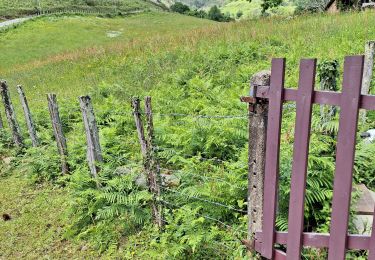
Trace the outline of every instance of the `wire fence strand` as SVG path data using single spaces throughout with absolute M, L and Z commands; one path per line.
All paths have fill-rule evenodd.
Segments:
M 221 207 L 238 212 L 247 214 L 247 211 L 239 209 L 236 208 L 222 203 L 211 201 L 207 199 L 191 195 L 185 194 L 181 192 L 174 190 L 164 186 L 158 185 L 159 187 L 160 188 L 176 194 L 186 199 L 193 199 L 204 202 L 209 203 L 209 204 Z
M 216 222 L 221 225 L 224 226 L 229 229 L 233 231 L 236 229 L 234 227 L 227 224 L 222 221 L 219 220 L 210 216 L 196 212 L 196 214 L 208 220 L 210 220 Z M 182 206 L 179 206 L 175 204 L 165 200 L 160 201 L 164 204 L 169 205 L 175 208 L 181 209 L 183 210 Z M 237 230 L 241 233 L 247 234 L 247 231 Z

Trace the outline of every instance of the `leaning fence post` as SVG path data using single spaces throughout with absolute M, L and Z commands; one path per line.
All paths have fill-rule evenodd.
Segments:
M 23 110 L 28 130 L 32 143 L 33 147 L 37 147 L 39 145 L 39 141 L 37 136 L 36 134 L 36 130 L 34 124 L 28 104 L 27 99 L 23 91 L 23 89 L 21 85 L 17 85 L 17 90 L 19 94 L 20 100 Z
M 87 145 L 87 158 L 90 170 L 93 177 L 97 179 L 100 169 L 97 164 L 103 162 L 102 152 L 99 140 L 99 133 L 91 100 L 90 96 L 80 96 L 79 99 L 85 129 Z
M 151 102 L 151 97 L 147 96 L 145 99 L 145 106 L 146 122 L 147 128 L 146 126 L 147 134 L 146 140 L 147 150 L 147 155 L 146 160 L 149 167 L 148 176 L 148 182 L 150 191 L 153 195 L 153 202 L 152 209 L 153 213 L 154 221 L 159 227 L 163 227 L 162 212 L 162 205 L 159 200 L 160 200 L 161 193 L 160 188 L 161 184 L 160 167 L 157 160 L 153 143 L 154 136 L 153 123 L 152 107 Z
M 142 156 L 145 157 L 146 157 L 147 153 L 147 146 L 144 133 L 144 130 L 141 118 L 140 111 L 140 102 L 139 98 L 132 98 L 132 103 L 133 113 L 136 125 L 138 136 L 138 137 L 141 147 Z
M 68 151 L 67 153 L 67 148 L 66 139 L 63 132 L 62 124 L 59 113 L 57 101 L 57 98 L 55 94 L 47 94 L 48 106 L 51 120 L 55 138 L 56 140 L 57 146 L 60 156 L 62 167 L 62 173 L 65 174 L 69 172 L 69 166 L 67 161 Z
M 0 129 L 1 131 L 4 127 L 2 117 L 0 112 Z
M 361 94 L 364 95 L 368 95 L 370 92 L 371 81 L 373 73 L 374 60 L 375 52 L 375 41 L 368 41 L 365 46 L 365 56 L 364 69 L 362 83 Z M 366 111 L 362 111 L 361 114 L 361 121 L 365 123 L 366 117 Z
M 1 81 L 1 89 L 0 89 L 5 109 L 5 111 L 9 126 L 11 130 L 13 138 L 14 144 L 19 147 L 23 147 L 23 140 L 21 135 L 19 126 L 17 121 L 16 116 L 10 97 L 8 87 L 6 81 Z
M 147 125 L 147 139 L 145 136 L 140 110 L 140 102 L 139 98 L 133 98 L 132 103 L 133 113 L 135 121 L 143 159 L 143 163 L 144 169 L 147 175 L 147 182 L 149 189 L 153 196 L 151 207 L 152 211 L 152 215 L 154 223 L 160 227 L 164 226 L 163 225 L 162 218 L 162 208 L 158 201 L 157 201 L 160 197 L 160 169 L 155 157 L 152 143 L 153 135 L 153 125 L 151 103 L 151 98 L 146 96 L 145 102 L 145 106 Z
M 255 239 L 255 234 L 257 231 L 261 231 L 263 219 L 263 201 L 264 183 L 265 165 L 266 143 L 267 124 L 268 116 L 268 101 L 265 99 L 259 99 L 255 97 L 257 87 L 264 86 L 269 86 L 270 82 L 270 71 L 261 71 L 261 72 L 254 74 L 250 83 L 251 91 L 250 96 L 254 98 L 255 102 L 253 103 L 249 103 L 249 136 L 248 171 L 248 238 L 250 241 L 250 245 L 253 246 Z

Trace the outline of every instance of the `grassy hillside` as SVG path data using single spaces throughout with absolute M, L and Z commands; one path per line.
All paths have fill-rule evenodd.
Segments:
M 297 86 L 299 58 L 316 57 L 319 61 L 337 59 L 342 73 L 343 56 L 363 53 L 365 41 L 375 39 L 374 12 L 299 17 L 288 20 L 277 18 L 224 24 L 167 13 L 150 13 L 124 18 L 108 19 L 88 17 L 48 17 L 35 20 L 0 34 L 0 76 L 8 81 L 23 133 L 26 138 L 25 126 L 15 89 L 16 84 L 23 84 L 43 143 L 41 148 L 9 149 L 9 133 L 1 132 L 0 150 L 2 157 L 17 156 L 9 167 L 1 170 L 0 183 L 8 183 L 7 188 L 0 189 L 0 199 L 8 202 L 0 204 L 0 213 L 8 212 L 15 218 L 9 222 L 0 222 L 0 234 L 10 235 L 10 239 L 27 236 L 28 232 L 42 234 L 34 239 L 21 239 L 19 243 L 0 242 L 0 258 L 44 257 L 46 245 L 51 245 L 48 254 L 53 258 L 64 252 L 61 248 L 66 248 L 70 255 L 86 257 L 90 254 L 131 259 L 191 259 L 246 258 L 246 253 L 238 238 L 246 238 L 245 204 L 247 181 L 247 133 L 246 106 L 239 102 L 239 96 L 247 95 L 249 78 L 255 72 L 269 68 L 271 57 L 287 57 L 287 86 Z M 146 193 L 133 186 L 133 176 L 142 173 L 140 152 L 128 98 L 135 95 L 142 97 L 147 94 L 152 96 L 155 115 L 155 137 L 163 173 L 176 175 L 182 184 L 175 190 L 184 196 L 165 191 L 163 199 L 177 205 L 166 211 L 166 228 L 164 233 L 158 233 L 150 223 Z M 317 224 L 310 229 L 319 232 L 327 232 L 335 148 L 335 121 L 329 126 L 319 124 L 319 108 L 315 108 L 309 176 L 306 216 Z M 92 96 L 98 121 L 105 162 L 100 181 L 105 189 L 99 189 L 90 178 L 85 159 L 85 139 L 77 97 L 88 93 Z M 49 121 L 45 97 L 46 92 L 53 92 L 57 94 L 66 133 L 72 174 L 64 177 L 59 176 L 59 163 Z M 281 177 L 282 189 L 278 227 L 285 230 L 286 202 L 290 178 L 292 137 L 294 112 L 285 113 L 282 135 Z M 355 182 L 367 183 L 374 190 L 373 177 L 375 167 L 373 159 L 375 145 L 365 146 L 358 140 L 358 150 L 362 153 L 356 162 Z M 324 259 L 324 253 L 305 251 L 306 259 Z M 230 209 L 213 206 L 195 197 L 227 205 Z M 371 117 L 367 123 L 360 126 L 361 131 L 375 126 Z M 232 115 L 233 117 L 216 118 L 196 117 L 200 115 Z M 35 221 L 29 211 L 41 209 Z M 118 170 L 124 168 L 130 174 L 119 174 Z M 42 214 L 47 206 L 51 214 Z M 46 229 L 41 222 L 52 224 Z M 219 222 L 201 216 L 215 217 Z M 23 196 L 30 193 L 37 198 Z M 47 197 L 51 190 L 56 193 Z
M 242 18 L 255 18 L 260 16 L 262 8 L 261 7 L 261 0 L 254 0 L 250 3 L 249 1 L 245 0 L 238 0 L 236 1 L 232 1 L 222 6 L 221 9 L 223 13 L 229 13 L 232 17 L 236 17 L 237 13 L 239 12 L 243 13 Z M 284 1 L 284 2 L 280 7 L 274 8 L 268 11 L 268 13 L 272 15 L 272 14 L 283 15 L 283 16 L 292 15 L 294 11 L 295 7 L 288 1 Z
M 105 13 L 132 12 L 130 11 L 134 11 L 161 10 L 163 6 L 155 3 L 149 0 L 121 0 L 117 1 L 105 0 L 0 0 L 0 18 L 3 17 L 9 18 L 21 16 L 34 14 L 38 11 L 57 11 L 67 9 L 93 10 Z
M 183 31 L 188 31 L 208 25 L 215 24 L 209 21 L 176 14 L 153 13 L 134 16 L 126 18 L 118 18 L 108 19 L 96 17 L 70 16 L 55 16 L 43 18 L 39 18 L 22 25 L 17 29 L 2 33 L 0 41 L 2 46 L 2 52 L 0 58 L 4 61 L 0 66 L 0 71 L 3 73 L 14 66 L 22 65 L 38 62 L 55 57 L 55 55 L 64 55 L 68 56 L 74 53 L 78 55 L 82 50 L 87 51 L 101 51 L 98 49 L 106 49 L 111 50 L 127 44 L 141 40 L 146 40 L 151 37 L 165 35 L 180 35 Z M 29 43 L 25 47 L 24 40 L 28 39 Z M 48 47 L 50 43 L 54 44 L 53 48 Z
M 250 2 L 246 0 L 185 0 L 178 1 L 181 2 L 189 6 L 193 9 L 202 9 L 207 10 L 216 4 L 221 10 L 225 14 L 229 13 L 232 17 L 236 17 L 238 12 L 242 12 L 242 18 L 255 18 L 260 16 L 262 8 L 261 7 L 262 0 L 254 0 Z M 293 14 L 295 7 L 292 1 L 284 0 L 281 6 L 272 9 L 267 11 L 268 14 L 273 15 L 281 15 L 285 16 Z M 165 5 L 169 6 L 175 2 L 172 0 L 164 0 Z
M 2 184 L 0 188 L 0 210 L 1 214 L 8 213 L 12 218 L 9 222 L 0 222 L 0 234 L 1 238 L 0 247 L 0 259 L 28 259 L 51 258 L 55 259 L 68 258 L 84 258 L 97 257 L 98 253 L 92 250 L 86 249 L 85 243 L 75 244 L 63 239 L 64 227 L 69 223 L 65 211 L 70 206 L 66 199 L 68 192 L 64 189 L 55 187 L 50 184 L 41 184 L 36 187 L 30 184 L 30 180 L 26 175 L 28 171 L 11 172 L 11 176 L 3 176 L 5 170 L 10 170 L 3 167 L 1 176 Z

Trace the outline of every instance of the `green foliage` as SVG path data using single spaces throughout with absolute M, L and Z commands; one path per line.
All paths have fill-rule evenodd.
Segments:
M 327 7 L 327 5 L 331 2 L 328 0 L 295 0 L 295 2 L 297 6 L 296 12 L 298 13 L 309 12 L 324 12 Z M 342 10 L 359 9 L 361 6 L 362 1 L 358 0 L 338 0 L 337 3 L 337 7 Z
M 338 85 L 339 71 L 339 62 L 336 60 L 324 60 L 318 64 L 318 80 L 320 84 L 320 89 L 326 91 L 338 91 L 339 89 Z M 320 113 L 322 124 L 330 124 L 331 120 L 336 114 L 337 108 L 332 106 L 328 106 L 320 105 Z M 332 122 L 337 122 L 336 120 Z
M 66 237 L 79 243 L 86 242 L 106 254 L 131 258 L 187 258 L 206 259 L 246 257 L 239 240 L 246 237 L 246 221 L 247 157 L 247 107 L 239 102 L 238 96 L 248 94 L 248 77 L 258 71 L 269 67 L 269 58 L 277 56 L 288 56 L 287 86 L 296 86 L 298 61 L 303 56 L 318 57 L 323 60 L 341 60 L 344 55 L 361 51 L 364 40 L 375 35 L 363 23 L 374 18 L 366 13 L 329 17 L 305 16 L 290 20 L 272 19 L 211 26 L 208 21 L 180 15 L 151 13 L 119 20 L 66 17 L 43 18 L 2 34 L 2 56 L 10 65 L 1 69 L 4 77 L 9 78 L 12 85 L 19 81 L 30 87 L 29 101 L 43 144 L 41 148 L 25 150 L 15 154 L 21 155 L 13 167 L 26 167 L 38 182 L 52 179 L 67 186 L 63 201 L 71 203 L 71 214 L 64 220 L 70 224 L 66 231 Z M 319 109 L 314 107 L 306 198 L 305 231 L 328 232 L 338 118 L 334 116 L 327 122 L 321 123 Z M 131 95 L 151 95 L 153 100 L 156 146 L 163 174 L 178 180 L 174 186 L 165 188 L 161 199 L 167 208 L 165 232 L 156 231 L 150 221 L 150 194 L 135 183 L 142 172 L 140 150 L 128 100 Z M 77 96 L 89 93 L 92 97 L 99 128 L 104 160 L 99 180 L 95 181 L 90 177 L 86 161 L 86 145 Z M 293 111 L 287 111 L 284 115 L 282 131 L 282 145 L 280 165 L 280 201 L 277 228 L 284 231 L 287 227 L 294 123 L 295 119 Z M 59 177 L 59 159 L 53 156 L 56 150 L 44 99 L 38 98 L 50 91 L 57 91 L 64 128 L 68 140 L 69 162 L 72 168 L 72 175 Z M 373 187 L 373 146 L 360 143 L 357 148 L 355 180 Z M 111 27 L 127 29 L 124 38 L 104 40 L 102 36 Z M 44 57 L 31 42 L 25 47 L 24 42 L 32 35 L 38 42 L 47 44 Z M 10 136 L 5 136 L 1 151 L 9 152 Z M 54 45 L 44 32 L 54 31 Z M 210 118 L 206 115 L 234 115 L 227 117 Z M 67 24 L 77 28 L 66 31 Z M 371 122 L 364 124 L 364 128 L 371 126 Z M 94 39 L 84 37 L 94 34 Z M 306 47 L 306 37 L 311 43 Z M 325 255 L 314 252 L 317 257 Z M 67 49 L 75 52 L 66 54 Z
M 262 9 L 262 13 L 265 13 L 268 9 L 276 7 L 280 5 L 281 5 L 281 4 L 283 0 L 263 0 L 263 3 L 261 5 Z
M 154 259 L 215 259 L 219 258 L 223 259 L 238 258 L 245 258 L 244 249 L 239 241 L 235 241 L 231 235 L 234 230 L 223 230 L 215 224 L 210 223 L 211 221 L 203 216 L 201 207 L 182 206 L 181 208 L 167 211 L 166 216 L 167 224 L 164 232 L 155 236 L 151 243 L 151 250 L 145 252 L 144 256 Z M 230 247 L 232 252 L 227 252 Z M 237 249 L 232 251 L 232 247 Z
M 0 154 L 4 155 L 8 155 L 9 153 L 10 148 L 12 148 L 13 144 L 13 140 L 11 135 L 9 132 L 4 129 L 0 129 Z
M 117 14 L 120 12 L 124 13 L 128 12 L 137 11 L 162 10 L 167 8 L 163 5 L 147 0 L 120 0 L 116 1 L 110 0 L 61 0 L 57 1 L 49 0 L 11 0 L 13 1 L 5 0 L 0 0 L 0 17 L 12 18 L 17 17 L 30 15 L 34 15 L 42 11 L 56 12 L 68 10 L 80 10 L 100 12 L 104 14 Z
M 180 2 L 177 2 L 171 6 L 170 9 L 171 11 L 179 13 L 184 14 L 188 13 L 190 10 L 189 6 L 186 5 Z
M 58 178 L 61 174 L 60 158 L 57 152 L 57 148 L 52 145 L 44 145 L 39 147 L 27 149 L 22 159 L 22 163 L 30 167 L 31 172 L 30 177 L 31 181 L 37 183 L 41 183 L 47 181 L 59 182 Z
M 273 8 L 277 7 L 282 4 L 283 0 L 263 0 L 262 5 L 261 3 L 262 10 L 262 14 L 265 14 L 267 10 Z M 250 2 L 252 2 L 252 0 L 247 0 Z
M 357 183 L 362 183 L 366 185 L 370 190 L 375 190 L 375 180 L 374 176 L 375 170 L 374 159 L 373 161 L 372 155 L 375 151 L 375 143 L 366 143 L 362 141 L 357 146 L 355 158 L 355 165 L 354 169 L 355 171 L 354 178 Z
M 263 0 L 254 0 L 250 1 L 246 0 L 235 0 L 224 3 L 226 4 L 220 7 L 223 13 L 230 13 L 231 17 L 236 17 L 238 12 L 243 12 L 243 19 L 252 19 L 257 18 L 263 16 L 276 16 L 289 17 L 293 15 L 295 10 L 295 6 L 293 2 L 289 0 L 285 0 L 279 5 L 277 7 L 271 8 L 262 13 L 262 9 Z
M 328 0 L 295 0 L 295 2 L 297 6 L 296 13 L 311 12 L 320 12 L 324 11 L 327 5 L 330 1 Z
M 135 182 L 135 173 L 118 174 L 114 172 L 112 167 L 107 167 L 101 170 L 101 178 L 97 181 L 93 180 L 86 170 L 80 169 L 73 173 L 70 183 L 72 189 L 71 224 L 67 231 L 66 236 L 70 238 L 85 239 L 89 241 L 102 252 L 102 251 L 117 247 L 117 245 L 122 236 L 128 236 L 139 230 L 145 222 L 149 221 L 150 211 L 147 202 L 151 200 L 151 196 L 147 191 L 139 189 Z
M 195 16 L 195 17 L 208 19 L 219 22 L 228 22 L 232 20 L 229 15 L 224 15 L 216 5 L 210 8 L 209 12 L 207 14 L 204 10 L 200 10 L 194 9 L 195 10 L 190 10 L 189 6 L 186 5 L 180 2 L 177 2 L 171 6 L 170 9 L 171 11 L 186 15 Z
M 219 8 L 215 5 L 216 6 L 211 7 L 208 13 L 208 18 L 215 21 L 222 22 L 227 22 L 231 20 L 231 19 L 228 15 L 224 15 Z
M 362 1 L 363 0 L 339 0 L 338 3 L 338 7 L 342 10 L 359 9 L 361 7 Z
M 243 13 L 240 9 L 236 14 L 236 18 L 238 19 L 242 17 L 243 15 Z
M 318 79 L 320 83 L 321 89 L 322 90 L 331 91 L 335 91 L 339 90 L 338 85 L 337 87 L 337 82 L 339 75 L 339 62 L 336 60 L 331 60 L 333 61 L 327 60 L 322 60 L 318 65 L 318 71 L 317 69 L 318 75 Z

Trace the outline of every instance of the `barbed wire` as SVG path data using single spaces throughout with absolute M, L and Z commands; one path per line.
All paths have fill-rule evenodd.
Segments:
M 197 212 L 195 213 L 198 215 L 206 219 L 207 220 L 214 221 L 221 225 L 222 225 L 229 229 L 233 232 L 239 232 L 244 234 L 247 235 L 247 232 L 240 230 L 235 230 L 235 228 L 219 220 L 209 216 L 201 214 Z M 161 203 L 183 210 L 182 206 L 178 206 L 174 204 L 164 200 L 162 200 Z M 209 241 L 221 246 L 222 246 L 226 248 L 226 249 L 233 250 L 233 248 L 232 248 L 227 245 L 223 243 L 217 242 L 219 241 L 211 240 L 213 241 Z M 161 218 L 161 221 L 165 223 L 166 224 L 170 224 L 165 219 Z M 241 242 L 241 240 L 234 235 L 238 242 Z M 232 240 L 229 242 L 236 242 L 236 240 Z
M 202 161 L 213 161 L 219 163 L 237 163 L 242 167 L 248 167 L 249 165 L 245 163 L 239 162 L 234 162 L 218 159 L 220 158 L 209 158 L 193 156 L 181 156 L 185 159 L 190 159 L 194 158 L 199 160 Z M 171 151 L 176 154 L 180 153 L 179 152 L 173 148 L 163 148 L 159 146 L 154 146 L 155 150 L 157 153 L 161 151 L 169 152 Z
M 236 231 L 234 227 L 227 224 L 222 221 L 219 220 L 210 216 L 203 214 L 202 214 L 198 212 L 194 212 L 198 215 L 208 220 L 214 221 L 228 228 L 233 231 Z M 169 205 L 176 208 L 181 209 L 183 210 L 183 206 L 179 206 L 175 204 L 165 200 L 161 200 L 162 203 L 165 204 Z M 247 235 L 247 233 L 246 231 L 238 230 L 238 232 L 243 233 Z
M 155 115 L 163 117 L 191 117 L 196 118 L 215 119 L 241 119 L 248 118 L 248 115 L 243 114 L 237 115 L 199 115 L 179 113 L 155 113 L 152 115 Z
M 200 175 L 192 173 L 193 172 L 189 172 L 178 170 L 172 170 L 164 168 L 160 168 L 161 170 L 165 170 L 176 174 L 182 175 L 186 175 L 194 177 L 199 178 L 204 181 L 203 178 L 219 182 L 224 183 L 225 183 L 230 186 L 235 188 L 244 189 L 244 188 L 239 186 L 235 184 L 233 184 L 223 179 L 219 178 L 212 177 L 204 175 Z
M 166 190 L 179 195 L 179 196 L 190 199 L 191 198 L 195 199 L 196 200 L 208 203 L 214 205 L 229 209 L 240 213 L 246 213 L 247 215 L 247 211 L 246 211 L 229 206 L 228 205 L 217 202 L 211 201 L 206 199 L 191 195 L 185 194 L 169 188 L 165 186 L 159 185 L 158 185 L 160 189 Z

